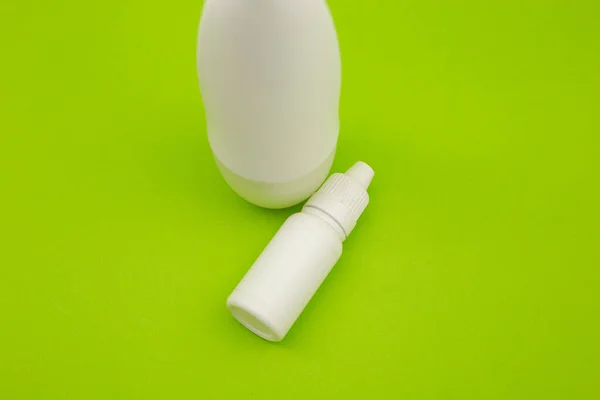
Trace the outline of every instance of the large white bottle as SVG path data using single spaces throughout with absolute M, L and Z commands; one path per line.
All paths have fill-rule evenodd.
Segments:
M 220 170 L 226 181 L 240 196 L 257 205 L 270 208 L 282 208 L 296 204 L 306 199 L 320 186 L 327 176 L 334 158 L 339 128 L 338 110 L 341 80 L 341 67 L 339 49 L 334 25 L 325 0 L 207 0 L 204 5 L 199 32 L 197 58 L 198 72 L 206 115 L 209 142 Z

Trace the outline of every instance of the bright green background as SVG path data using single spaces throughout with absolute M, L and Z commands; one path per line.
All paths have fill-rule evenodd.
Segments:
M 330 4 L 338 29 L 343 59 L 342 128 L 334 170 L 343 170 L 360 158 L 376 169 L 369 208 L 348 242 L 342 259 L 283 343 L 267 343 L 242 328 L 224 308 L 225 299 L 291 210 L 270 211 L 257 208 L 236 197 L 219 176 L 208 147 L 195 69 L 195 44 L 201 1 L 99 1 L 5 2 L 0 6 L 2 43 L 1 114 L 0 397 L 4 399 L 208 399 L 212 398 L 589 399 L 600 398 L 599 204 L 600 64 L 600 4 L 596 1 L 366 1 L 332 0 Z

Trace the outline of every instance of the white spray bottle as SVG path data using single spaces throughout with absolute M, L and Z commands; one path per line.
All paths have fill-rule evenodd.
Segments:
M 375 173 L 366 163 L 358 162 L 344 174 L 333 174 L 315 194 L 311 197 L 300 212 L 288 218 L 227 300 L 227 306 L 237 320 L 254 333 L 270 341 L 279 341 L 283 339 L 319 287 L 342 254 L 342 244 L 352 231 L 369 202 L 368 188 Z
M 207 0 L 204 6 L 199 32 L 197 58 L 198 73 L 206 114 L 209 142 L 219 168 L 226 181 L 241 197 L 257 205 L 270 208 L 284 208 L 305 200 L 320 186 L 327 176 L 334 158 L 339 128 L 338 110 L 341 80 L 341 67 L 339 49 L 334 25 L 325 0 Z

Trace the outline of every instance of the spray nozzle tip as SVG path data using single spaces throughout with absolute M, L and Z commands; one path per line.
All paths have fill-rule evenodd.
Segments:
M 346 175 L 351 178 L 355 181 L 362 187 L 366 190 L 373 179 L 374 173 L 373 169 L 367 164 L 363 162 L 359 161 L 352 166 L 345 174 Z

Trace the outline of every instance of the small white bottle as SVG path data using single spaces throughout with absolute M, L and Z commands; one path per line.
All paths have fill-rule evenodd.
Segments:
M 333 174 L 318 191 L 308 201 L 300 213 L 292 215 L 283 225 L 227 300 L 227 306 L 237 320 L 254 333 L 269 341 L 279 341 L 283 339 L 309 301 L 340 257 L 342 252 L 342 243 L 353 229 L 358 219 L 368 204 L 369 197 L 366 191 L 374 175 L 373 171 L 366 163 L 358 162 L 344 174 Z
M 305 200 L 320 186 L 329 173 L 335 153 L 339 128 L 338 110 L 341 81 L 341 65 L 339 48 L 334 24 L 325 0 L 206 0 L 199 28 L 197 55 L 198 74 L 206 115 L 209 142 L 218 166 L 227 183 L 242 197 L 255 204 L 270 208 L 284 208 Z

